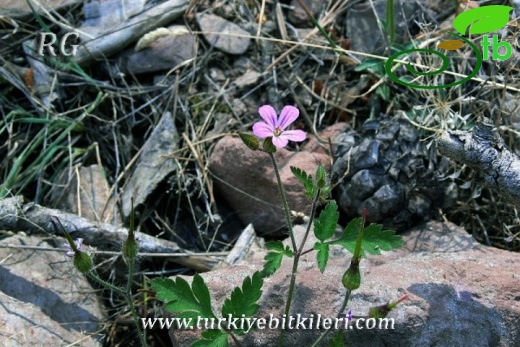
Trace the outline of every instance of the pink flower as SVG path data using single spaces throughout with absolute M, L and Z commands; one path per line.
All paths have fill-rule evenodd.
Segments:
M 272 142 L 276 147 L 283 148 L 288 144 L 288 141 L 300 142 L 306 140 L 306 133 L 301 130 L 284 130 L 299 117 L 299 111 L 296 107 L 290 106 L 285 106 L 282 110 L 278 119 L 276 112 L 272 106 L 268 105 L 264 105 L 259 108 L 259 113 L 265 122 L 260 121 L 253 125 L 253 132 L 257 137 L 262 138 L 272 137 Z
M 74 256 L 75 253 L 68 243 L 63 243 L 62 246 L 63 247 L 67 250 L 66 255 L 70 257 Z M 77 248 L 77 249 L 81 251 L 83 242 L 83 240 L 82 238 L 78 238 L 75 240 L 75 244 Z

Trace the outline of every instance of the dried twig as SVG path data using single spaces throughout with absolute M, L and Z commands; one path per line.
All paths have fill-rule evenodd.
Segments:
M 448 131 L 442 132 L 437 142 L 440 153 L 454 160 L 464 163 L 479 173 L 483 180 L 485 185 L 495 190 L 515 205 L 520 206 L 520 158 L 506 148 L 503 139 L 498 135 L 497 130 L 489 120 L 485 119 L 475 125 L 471 132 L 465 131 Z
M 126 228 L 118 227 L 104 223 L 95 223 L 76 215 L 45 207 L 32 203 L 24 203 L 21 196 L 0 200 L 0 229 L 18 231 L 52 234 L 56 233 L 50 218 L 54 216 L 59 219 L 66 230 L 75 238 L 83 238 L 86 243 L 99 249 L 116 249 L 126 240 L 128 232 Z M 146 234 L 138 233 L 137 237 L 141 253 L 177 253 L 170 258 L 165 259 L 199 271 L 210 271 L 219 261 L 210 257 L 192 256 L 189 251 L 182 249 L 175 242 L 156 238 Z M 186 257 L 178 257 L 179 253 L 183 253 Z

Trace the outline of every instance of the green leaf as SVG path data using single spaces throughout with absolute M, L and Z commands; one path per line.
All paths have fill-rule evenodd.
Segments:
M 467 29 L 470 25 L 469 34 L 482 34 L 498 30 L 506 26 L 509 20 L 509 12 L 514 9 L 513 7 L 500 5 L 490 5 L 476 8 L 463 12 L 456 17 L 453 22 L 454 27 L 461 35 L 465 35 Z
M 381 59 L 372 58 L 364 60 L 360 65 L 359 65 L 353 70 L 357 72 L 373 68 L 378 67 L 380 67 L 384 65 L 385 61 Z
M 330 201 L 326 206 L 320 213 L 319 218 L 314 221 L 314 233 L 317 238 L 322 242 L 334 235 L 337 223 L 339 219 L 339 214 L 337 205 L 335 201 Z
M 368 253 L 376 255 L 380 254 L 380 250 L 388 251 L 397 248 L 402 247 L 403 243 L 402 239 L 399 235 L 395 235 L 395 231 L 391 230 L 382 230 L 382 225 L 376 224 L 372 224 L 365 228 L 363 237 L 363 241 L 362 248 Z
M 208 318 L 215 318 L 211 306 L 211 299 L 209 291 L 201 276 L 197 274 L 193 277 L 192 286 L 190 287 L 187 281 L 178 276 L 175 281 L 168 278 L 156 278 L 152 280 L 152 288 L 157 294 L 157 298 L 165 303 L 164 310 L 180 314 L 180 318 L 193 318 L 190 324 L 191 327 L 199 317 Z
M 307 173 L 299 168 L 291 166 L 290 168 L 293 174 L 297 179 L 304 187 L 305 191 L 304 194 L 309 197 L 312 198 L 314 195 L 314 190 L 315 192 L 312 176 L 307 174 Z
M 268 137 L 264 139 L 263 144 L 263 148 L 266 152 L 270 153 L 274 153 L 276 152 L 276 148 L 273 144 L 272 142 L 272 138 L 270 137 Z
M 281 252 L 285 251 L 284 250 L 284 246 L 282 242 L 283 241 L 270 241 L 265 244 L 266 249 L 269 250 Z
M 320 162 L 316 171 L 316 184 L 317 188 L 321 189 L 325 187 L 326 183 L 326 173 L 325 169 L 321 163 L 322 162 Z
M 246 133 L 238 132 L 240 133 L 238 133 L 241 139 L 247 147 L 253 150 L 257 150 L 259 147 L 259 142 L 258 138 L 253 135 Z
M 394 231 L 390 230 L 382 230 L 382 226 L 377 224 L 372 224 L 365 228 L 362 243 L 362 256 L 366 252 L 372 254 L 380 254 L 380 250 L 388 251 L 402 246 L 403 242 L 400 236 L 396 235 Z M 351 221 L 347 226 L 339 239 L 328 242 L 329 244 L 340 245 L 352 253 L 354 253 L 357 236 L 362 226 L 362 218 L 360 217 Z
M 394 43 L 392 46 L 393 51 L 398 52 L 399 52 L 412 49 L 417 47 L 416 46 L 418 45 L 418 41 L 413 40 L 409 42 L 404 44 L 398 43 Z
M 281 253 L 272 252 L 268 252 L 264 259 L 265 261 L 264 266 L 262 272 L 264 277 L 268 277 L 275 273 L 280 267 L 283 258 L 283 254 Z
M 317 250 L 317 259 L 318 267 L 322 273 L 324 272 L 328 261 L 329 255 L 329 244 L 320 242 L 316 242 L 313 249 Z
M 390 89 L 387 84 L 381 84 L 380 86 L 376 88 L 376 94 L 380 96 L 383 100 L 388 101 L 390 100 Z
M 275 273 L 280 267 L 284 255 L 290 257 L 294 256 L 292 252 L 288 246 L 284 247 L 283 243 L 280 241 L 272 241 L 265 244 L 266 248 L 271 251 L 268 252 L 264 259 L 265 260 L 264 267 L 261 274 L 265 277 L 268 277 Z
M 336 334 L 333 340 L 330 341 L 329 346 L 330 347 L 343 347 L 346 345 L 345 342 L 344 338 L 343 331 L 341 328 Z
M 230 314 L 233 317 L 250 317 L 257 313 L 259 309 L 258 301 L 262 294 L 263 278 L 261 272 L 257 271 L 253 275 L 252 277 L 247 276 L 244 280 L 241 288 L 237 287 L 232 291 L 231 296 L 225 300 L 222 309 L 222 317 L 228 319 Z M 242 335 L 246 332 L 242 329 L 233 329 L 233 332 L 238 335 Z
M 362 218 L 360 217 L 354 219 L 348 224 L 340 238 L 336 240 L 330 241 L 327 243 L 334 245 L 341 245 L 351 253 L 353 254 L 355 249 L 356 241 L 358 235 L 361 229 L 362 225 Z
M 194 347 L 229 347 L 228 338 L 228 334 L 216 329 L 213 329 L 202 332 L 203 339 L 195 341 L 191 346 Z
M 319 198 L 319 202 L 322 204 L 323 204 L 327 201 L 330 196 L 331 191 L 331 187 L 329 186 L 327 186 L 322 189 L 321 189 Z

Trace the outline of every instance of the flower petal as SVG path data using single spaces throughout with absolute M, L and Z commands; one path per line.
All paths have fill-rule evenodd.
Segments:
M 288 140 L 282 136 L 273 136 L 272 141 L 273 145 L 274 145 L 279 148 L 283 148 L 284 147 L 288 144 Z
M 290 106 L 286 106 L 282 109 L 279 120 L 277 125 L 283 130 L 297 119 L 299 115 L 299 111 L 296 107 Z
M 273 128 L 277 126 L 277 115 L 275 110 L 272 106 L 268 105 L 265 105 L 260 107 L 258 111 L 260 115 L 265 121 L 267 124 L 272 126 Z
M 82 247 L 83 239 L 81 238 L 77 238 L 75 241 L 76 246 L 80 251 Z
M 287 130 L 289 131 L 285 131 L 279 136 L 290 141 L 296 142 L 300 142 L 305 140 L 306 138 L 306 134 L 304 131 L 300 130 Z
M 256 122 L 253 126 L 253 134 L 260 138 L 264 138 L 273 136 L 274 131 L 273 127 L 263 122 Z

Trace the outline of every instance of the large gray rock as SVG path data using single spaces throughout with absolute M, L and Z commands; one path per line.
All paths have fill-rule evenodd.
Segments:
M 386 21 L 386 0 L 374 0 L 369 2 L 361 2 L 354 5 L 348 10 L 345 22 L 347 30 L 347 35 L 351 40 L 351 50 L 381 55 L 388 46 L 385 34 L 381 29 L 380 20 Z M 434 21 L 443 19 L 448 15 L 455 11 L 455 7 L 451 1 L 447 0 L 438 1 L 424 0 L 395 0 L 394 6 L 396 33 L 396 43 L 406 43 L 410 41 L 409 38 L 410 29 L 418 23 L 429 23 L 438 24 Z M 453 12 L 445 11 L 451 7 L 453 7 Z M 439 17 L 441 13 L 445 17 Z
M 206 40 L 214 47 L 226 53 L 237 55 L 240 55 L 246 52 L 250 44 L 249 33 L 237 25 L 213 14 L 200 13 L 196 15 L 196 19 Z
M 404 234 L 405 246 L 401 249 L 386 253 L 380 256 L 370 256 L 361 262 L 362 283 L 360 289 L 354 292 L 347 307 L 356 316 L 366 316 L 369 308 L 395 300 L 407 292 L 410 297 L 389 314 L 388 318 L 394 318 L 395 329 L 349 329 L 344 333 L 348 346 L 378 347 L 387 346 L 437 346 L 442 347 L 465 346 L 520 346 L 520 273 L 520 254 L 480 245 L 461 228 L 449 223 L 431 222 L 415 228 Z M 315 252 L 304 255 L 301 259 L 292 309 L 292 315 L 336 317 L 345 292 L 340 280 L 350 261 L 350 255 L 334 251 L 324 275 L 316 269 Z M 235 285 L 240 285 L 245 277 L 261 269 L 265 252 L 256 252 L 241 265 L 224 268 L 201 275 L 209 286 L 213 302 L 218 309 Z M 285 259 L 280 270 L 265 281 L 259 311 L 256 317 L 282 317 L 291 272 L 292 262 Z M 243 341 L 243 346 L 275 346 L 279 330 L 262 329 L 249 333 Z M 294 346 L 307 345 L 319 335 L 319 330 L 288 330 L 283 346 Z M 188 346 L 201 332 L 171 330 L 170 334 L 178 346 Z M 301 236 L 305 230 L 302 226 L 296 226 L 296 232 Z M 305 249 L 312 247 L 315 240 L 311 237 Z
M 297 0 L 292 0 L 290 9 L 287 16 L 288 20 L 297 27 L 312 27 L 312 23 L 304 9 L 302 8 L 301 3 Z M 303 0 L 302 3 L 310 12 L 315 19 L 319 14 L 325 4 L 323 1 L 317 0 Z
M 335 160 L 331 174 L 333 182 L 338 182 L 335 192 L 341 211 L 349 218 L 354 218 L 360 215 L 365 207 L 368 211 L 368 221 L 383 224 L 386 228 L 402 231 L 438 216 L 438 210 L 450 208 L 456 199 L 458 192 L 457 185 L 446 175 L 450 168 L 449 159 L 437 155 L 435 145 L 421 140 L 420 134 L 414 126 L 404 119 L 386 117 L 379 120 L 367 120 L 359 132 L 349 129 L 338 136 L 334 144 Z
M 188 60 L 193 59 L 196 55 L 195 37 L 183 26 L 175 25 L 168 28 L 161 28 L 146 35 L 141 39 L 141 45 L 137 45 L 135 51 L 123 58 L 126 69 L 129 73 L 136 74 L 155 72 L 172 69 Z
M 87 347 L 102 347 L 102 337 L 100 333 L 104 316 L 98 296 L 83 276 L 76 271 L 72 264 L 72 258 L 67 258 L 63 252 L 48 252 L 28 249 L 0 248 L 0 335 L 1 345 L 5 347 L 32 346 L 66 346 L 75 343 Z M 16 235 L 0 241 L 0 245 L 53 247 L 38 237 Z

